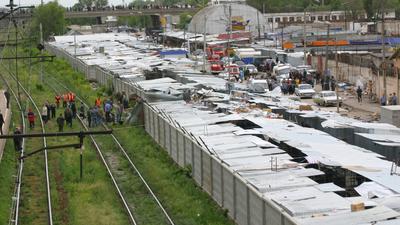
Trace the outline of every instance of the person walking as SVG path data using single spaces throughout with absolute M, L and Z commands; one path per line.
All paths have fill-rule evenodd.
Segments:
M 51 119 L 51 107 L 49 102 L 47 100 L 45 104 L 46 105 L 47 111 L 47 121 L 46 122 Z
M 62 99 L 63 107 L 64 108 L 68 107 L 67 106 L 68 99 L 68 95 L 66 94 L 64 94 Z
M 3 114 L 1 112 L 0 110 L 0 129 L 1 133 L 0 131 L 1 135 L 3 135 L 3 126 L 5 122 L 4 119 Z
M 116 109 L 116 123 L 122 124 L 122 114 L 124 110 L 122 102 L 118 102 Z
M 16 151 L 21 151 L 22 149 L 22 145 L 23 139 L 22 137 L 18 137 L 14 136 L 13 140 L 14 142 L 14 146 Z M 19 127 L 16 127 L 13 134 L 16 135 L 18 135 L 22 134 L 22 133 Z
M 386 100 L 386 96 L 387 95 L 383 94 L 380 99 L 380 102 L 381 106 L 385 106 L 386 104 L 387 98 Z
M 388 105 L 391 105 L 392 103 L 392 99 L 393 97 L 391 92 L 389 95 L 388 101 Z
M 55 98 L 55 102 L 58 109 L 60 105 L 61 96 L 58 94 L 56 94 Z
M 76 107 L 75 102 L 72 101 L 68 104 L 70 104 L 70 108 L 72 113 L 72 118 L 76 118 L 77 112 L 77 111 Z
M 125 92 L 123 92 L 123 100 L 122 100 L 124 108 L 127 109 L 125 108 L 129 108 L 129 99 L 127 95 L 126 96 Z M 243 75 L 243 81 L 244 79 L 244 73 Z
M 397 105 L 398 99 L 395 92 L 394 91 L 392 98 L 391 105 Z
M 59 130 L 59 132 L 63 132 L 63 129 L 65 121 L 64 116 L 63 118 L 62 113 L 60 113 L 59 116 L 56 121 L 57 121 L 58 126 Z
M 66 108 L 64 112 L 64 118 L 65 120 L 67 125 L 69 125 L 69 127 L 72 127 L 72 120 L 73 116 L 70 108 Z
M 85 108 L 83 102 L 81 102 L 80 105 L 79 112 L 79 116 L 83 119 L 85 119 Z
M 4 94 L 4 95 L 6 99 L 6 104 L 7 110 L 9 108 L 10 96 L 10 94 L 7 89 L 6 91 L 5 89 Z
M 92 125 L 92 110 L 94 109 L 90 108 L 89 108 L 87 112 L 87 117 L 88 127 L 90 128 Z
M 362 101 L 362 90 L 360 86 L 358 86 L 357 91 L 356 89 L 358 100 L 358 102 L 361 103 Z
M 95 107 L 96 105 L 99 109 L 101 105 L 101 100 L 99 96 L 95 101 Z
M 111 120 L 111 114 L 112 106 L 110 102 L 108 101 L 105 105 L 104 110 L 105 112 L 106 122 L 110 122 Z
M 35 125 L 35 115 L 32 110 L 33 109 L 29 109 L 27 116 L 28 118 L 30 129 L 33 129 Z
M 41 115 L 42 119 L 44 122 L 46 124 L 48 120 L 48 115 L 49 111 L 47 106 L 45 105 L 43 105 Z
M 50 106 L 51 118 L 55 118 L 56 116 L 56 106 L 53 102 Z

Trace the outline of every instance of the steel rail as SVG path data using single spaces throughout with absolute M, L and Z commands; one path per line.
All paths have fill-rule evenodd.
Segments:
M 14 193 L 15 199 L 15 208 L 13 203 L 13 206 L 10 213 L 10 219 L 9 224 L 13 223 L 13 224 L 17 225 L 19 220 L 19 212 L 20 198 L 21 190 L 22 176 L 24 165 L 24 161 L 23 159 L 19 161 L 19 163 L 17 171 L 16 186 Z M 23 112 L 21 104 L 18 99 L 16 94 L 2 74 L 0 74 L 1 78 L 8 89 L 12 94 L 14 99 L 15 99 L 17 104 L 20 111 L 21 117 L 22 127 L 23 133 L 26 133 L 26 128 L 24 112 Z M 24 157 L 25 145 L 25 139 L 23 139 L 22 143 L 22 147 L 20 155 L 20 158 Z M 12 213 L 14 213 L 13 218 L 11 218 Z
M 114 134 L 111 133 L 110 135 L 122 153 L 128 161 L 131 166 L 138 175 L 140 179 L 143 183 L 148 191 L 163 213 L 165 217 L 171 225 L 175 225 L 175 224 L 164 207 L 161 203 L 157 196 L 155 194 L 152 189 L 139 170 L 133 162 L 122 145 L 119 141 Z M 48 76 L 48 74 L 44 73 L 47 78 L 53 79 L 53 81 L 63 88 L 68 91 L 72 91 L 70 89 L 63 84 L 58 80 L 51 76 Z M 89 107 L 83 99 L 82 99 L 78 96 L 76 96 L 77 100 L 81 101 L 85 106 L 87 110 Z M 56 92 L 54 93 L 58 93 L 56 88 L 52 87 L 52 86 L 48 81 L 44 81 Z M 110 130 L 109 129 L 106 124 L 102 123 L 102 124 L 106 130 Z M 83 125 L 84 121 L 80 119 Z
M 98 144 L 95 140 L 93 136 L 94 135 L 89 135 L 91 141 L 94 145 L 99 156 L 100 156 L 101 160 L 106 168 L 109 175 L 119 195 L 128 214 L 130 220 L 133 225 L 137 225 L 137 223 L 129 206 L 113 174 L 108 164 L 107 163 L 105 158 Z M 89 129 L 85 124 L 83 120 L 78 116 L 77 117 L 81 123 L 85 130 L 89 131 Z M 51 85 L 48 81 L 44 81 L 49 87 L 53 89 L 55 93 L 57 93 L 57 89 Z
M 48 154 L 47 150 L 44 150 L 45 166 L 46 187 L 47 196 L 48 216 L 48 223 L 49 225 L 53 225 L 52 207 L 51 200 L 51 193 L 50 184 L 49 173 L 48 158 Z M 32 97 L 29 93 L 21 83 L 20 81 L 17 81 L 16 77 L 13 75 L 11 71 L 2 64 L 1 65 L 10 75 L 17 83 L 32 103 L 32 104 L 38 113 L 38 115 L 41 115 L 41 112 Z M 41 116 L 39 116 L 40 121 L 42 130 L 42 133 L 45 133 L 45 128 L 43 120 Z M 43 137 L 43 144 L 44 148 L 47 148 L 47 141 L 46 137 Z

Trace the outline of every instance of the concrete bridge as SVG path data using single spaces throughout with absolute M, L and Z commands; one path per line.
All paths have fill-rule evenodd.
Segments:
M 179 15 L 183 13 L 194 13 L 201 9 L 199 8 L 147 8 L 143 9 L 126 9 L 110 10 L 110 9 L 90 11 L 65 11 L 65 18 L 85 18 L 96 17 L 119 16 L 130 16 L 153 15 Z M 18 13 L 20 14 L 15 14 L 15 18 L 24 19 L 28 19 L 33 15 L 30 13 Z

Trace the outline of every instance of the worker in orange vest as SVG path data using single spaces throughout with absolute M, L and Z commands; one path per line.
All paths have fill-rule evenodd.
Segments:
M 59 108 L 60 100 L 61 100 L 61 96 L 58 94 L 56 94 L 55 99 L 55 103 L 56 101 L 57 108 Z
M 75 95 L 72 91 L 71 94 L 71 102 L 75 102 Z
M 63 107 L 66 108 L 68 99 L 68 94 L 64 94 L 63 97 L 62 102 L 63 100 Z
M 99 109 L 101 105 L 101 100 L 99 96 L 95 101 L 95 107 L 96 105 Z

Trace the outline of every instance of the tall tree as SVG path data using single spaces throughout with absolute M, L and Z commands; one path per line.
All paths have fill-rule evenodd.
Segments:
M 87 8 L 89 8 L 93 7 L 94 0 L 79 0 L 79 3 L 83 6 Z
M 108 1 L 106 0 L 95 0 L 94 3 L 97 9 L 98 8 L 102 8 L 107 6 L 108 5 Z
M 40 6 L 34 10 L 33 21 L 32 25 L 33 27 L 32 31 L 34 32 L 33 34 L 37 39 L 39 36 L 39 27 L 42 23 L 43 32 L 43 36 L 45 40 L 51 35 L 62 35 L 65 31 L 65 22 L 64 15 L 65 9 L 59 5 L 57 1 L 54 1 Z

